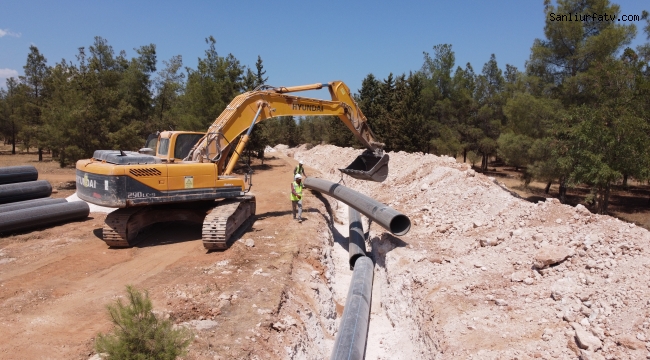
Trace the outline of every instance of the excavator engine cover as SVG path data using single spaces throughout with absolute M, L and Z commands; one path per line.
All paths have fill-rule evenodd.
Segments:
M 386 154 L 379 156 L 373 152 L 366 150 L 352 162 L 349 166 L 344 169 L 338 169 L 343 173 L 360 180 L 382 182 L 388 177 L 388 166 L 389 156 Z

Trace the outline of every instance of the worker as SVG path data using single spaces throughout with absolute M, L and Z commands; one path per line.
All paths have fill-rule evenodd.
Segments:
M 303 165 L 305 165 L 304 164 L 303 160 L 300 160 L 299 163 L 299 165 L 295 167 L 294 171 L 294 175 L 298 175 L 299 174 L 305 177 L 307 177 L 306 176 Z
M 295 174 L 294 179 L 295 180 L 291 185 L 291 193 L 292 209 L 293 219 L 296 219 L 296 206 L 298 213 L 297 219 L 300 224 L 302 221 L 302 194 L 303 190 L 302 177 L 300 174 Z

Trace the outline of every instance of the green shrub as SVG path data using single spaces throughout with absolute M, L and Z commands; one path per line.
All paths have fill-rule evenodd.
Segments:
M 190 331 L 184 328 L 173 329 L 171 321 L 158 318 L 152 311 L 152 303 L 146 291 L 142 293 L 131 286 L 127 286 L 128 303 L 124 304 L 121 299 L 107 306 L 108 312 L 115 327 L 112 334 L 99 334 L 96 341 L 95 346 L 97 352 L 106 354 L 106 359 L 131 359 L 135 360 L 154 359 L 174 359 L 184 354 L 192 339 L 192 335 Z

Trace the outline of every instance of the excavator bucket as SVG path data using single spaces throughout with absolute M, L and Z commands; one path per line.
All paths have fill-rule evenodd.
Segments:
M 389 156 L 386 154 L 379 156 L 372 152 L 368 151 L 364 151 L 361 155 L 356 158 L 349 166 L 343 169 L 339 169 L 341 172 L 359 180 L 382 182 L 388 177 L 388 166 Z

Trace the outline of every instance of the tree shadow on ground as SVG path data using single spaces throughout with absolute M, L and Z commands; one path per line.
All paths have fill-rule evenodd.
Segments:
M 285 167 L 285 165 L 281 165 L 263 164 L 255 164 L 249 166 L 254 170 L 269 170 L 273 168 L 281 167 Z

